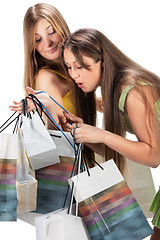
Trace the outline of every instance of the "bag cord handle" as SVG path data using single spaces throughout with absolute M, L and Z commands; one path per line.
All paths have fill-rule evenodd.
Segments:
M 2 132 L 11 124 L 17 119 L 13 132 L 14 135 L 16 128 L 17 124 L 18 126 L 19 118 L 21 114 L 17 114 L 19 115 L 17 116 L 13 119 L 11 118 L 18 112 L 14 112 L 0 127 L 0 134 Z
M 42 110 L 46 115 L 48 118 L 52 120 L 57 129 L 61 131 L 61 132 L 69 143 L 74 150 L 74 146 L 73 145 L 66 135 L 63 131 L 59 126 L 52 116 L 44 105 L 35 95 L 31 94 L 29 94 L 30 97 L 34 99 L 36 99 L 37 102 L 42 106 Z

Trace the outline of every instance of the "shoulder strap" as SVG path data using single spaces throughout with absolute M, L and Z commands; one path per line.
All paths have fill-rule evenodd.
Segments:
M 129 85 L 127 86 L 122 90 L 121 95 L 119 99 L 119 108 L 123 113 L 124 111 L 124 109 L 126 97 L 129 91 L 134 87 L 136 86 L 133 85 Z M 140 85 L 143 85 L 144 86 L 149 84 L 141 81 L 139 81 Z
M 133 85 L 129 85 L 127 86 L 122 90 L 119 100 L 119 105 L 118 105 L 120 110 L 123 112 L 124 112 L 124 109 L 126 97 L 128 93 L 134 86 Z

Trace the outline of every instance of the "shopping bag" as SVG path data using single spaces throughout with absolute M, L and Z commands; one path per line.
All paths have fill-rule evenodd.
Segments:
M 74 195 L 79 204 L 79 210 L 82 217 L 88 230 L 91 239 L 102 240 L 121 239 L 126 240 L 130 239 L 135 240 L 140 240 L 144 238 L 153 233 L 153 232 L 137 202 L 125 181 L 123 177 L 119 171 L 113 160 L 110 160 L 101 164 L 103 170 L 97 166 L 89 170 L 90 176 L 87 175 L 86 171 L 79 174 L 78 177 L 78 192 L 77 189 L 77 176 L 72 177 L 69 181 L 70 185 L 74 183 Z
M 37 181 L 29 172 L 29 165 L 25 151 L 24 146 L 22 129 L 18 129 L 19 149 L 18 153 L 17 168 L 16 184 L 17 192 L 17 213 L 20 214 L 21 214 L 28 211 L 33 211 L 36 209 L 37 197 Z
M 52 213 L 50 219 L 48 232 L 48 236 L 47 240 L 52 240 L 53 238 L 61 240 L 82 240 L 80 239 L 86 240 L 90 239 L 89 235 L 87 231 L 83 222 L 82 218 L 78 216 L 78 201 L 76 202 L 74 206 L 72 206 L 73 202 L 73 192 L 74 188 L 72 188 L 70 202 L 67 214 L 66 214 L 65 210 L 57 213 Z M 80 164 L 79 160 L 78 153 L 76 150 L 80 150 L 77 148 L 75 151 L 75 159 L 73 168 L 72 175 L 74 175 L 80 171 Z M 78 189 L 78 185 L 77 183 L 77 187 Z
M 72 146 L 74 145 L 73 138 L 70 132 L 64 132 L 62 133 L 61 131 L 53 130 L 48 130 L 48 131 L 52 138 L 57 148 L 59 156 L 68 157 L 74 158 L 74 148 Z M 67 140 L 66 138 L 67 136 Z
M 82 218 L 74 215 L 76 215 L 76 206 L 75 204 L 71 207 L 71 211 L 69 215 L 68 212 L 68 208 L 59 209 L 50 213 L 39 216 L 35 218 L 36 236 L 36 240 L 50 240 L 54 239 L 61 240 L 76 240 L 90 240 L 90 237 L 87 230 Z
M 60 156 L 61 162 L 35 171 L 36 175 L 36 178 L 38 182 L 37 199 L 37 207 L 36 212 L 44 214 L 47 213 L 63 208 L 64 202 L 68 187 L 68 181 L 66 181 L 70 178 L 73 166 L 74 160 L 73 158 L 61 157 Z M 69 204 L 69 197 L 68 197 L 66 202 L 66 208 Z M 69 188 L 69 192 L 68 196 L 69 196 L 71 192 Z
M 62 214 L 51 214 L 51 218 L 49 223 L 49 227 L 47 240 L 51 240 L 54 238 L 60 240 L 82 240 L 89 240 L 90 238 L 87 231 L 82 218 L 80 217 L 69 214 L 64 214 L 64 213 Z
M 17 219 L 17 202 L 16 181 L 16 166 L 17 162 L 18 142 L 18 138 L 17 134 L 12 134 L 0 133 L 0 221 L 16 221 Z
M 49 166 L 45 165 L 45 166 L 39 169 L 34 168 L 35 170 L 36 178 L 38 182 L 37 197 L 37 204 L 36 213 L 40 213 L 44 214 L 61 208 L 63 207 L 64 201 L 65 196 L 68 189 L 68 183 L 67 181 L 71 174 L 73 163 L 72 155 L 70 155 L 69 151 L 72 153 L 71 149 L 73 148 L 71 141 L 70 133 L 66 133 L 69 135 L 70 139 L 68 139 L 66 135 L 62 131 L 51 115 L 45 107 L 38 99 L 35 95 L 30 94 L 28 97 L 34 102 L 35 106 L 38 106 L 41 110 L 51 121 L 59 131 L 57 131 L 57 135 L 63 136 L 62 141 L 63 142 L 65 137 L 65 143 L 71 145 L 68 149 L 67 156 L 70 156 L 68 157 L 60 157 L 61 159 L 60 164 L 59 162 L 55 164 L 49 164 Z M 54 142 L 51 137 L 48 131 L 48 134 L 50 137 L 54 145 Z M 57 145 L 59 149 L 59 142 L 55 142 L 57 143 Z M 68 199 L 67 198 L 67 202 L 66 207 L 68 203 Z M 57 150 L 58 154 L 59 155 L 58 149 Z M 27 151 L 28 155 L 30 154 Z M 66 154 L 62 154 L 64 155 L 66 156 Z M 57 153 L 56 156 L 57 158 Z
M 68 132 L 64 132 L 59 126 L 56 122 L 52 115 L 50 113 L 40 100 L 34 95 L 33 94 L 29 94 L 28 98 L 32 99 L 32 100 L 36 107 L 38 106 L 41 110 L 52 123 L 54 125 L 55 129 L 57 129 L 60 131 L 55 130 L 51 130 L 49 129 L 48 131 L 52 138 L 57 148 L 59 156 L 68 157 L 74 157 L 74 144 L 72 135 Z M 54 99 L 50 96 L 49 96 L 52 100 L 53 101 L 64 111 L 69 114 L 69 112 L 65 109 Z M 43 93 L 41 92 L 46 93 L 43 91 L 41 91 L 36 94 Z
M 123 175 L 128 185 L 137 201 L 143 212 L 146 217 L 147 218 L 151 218 L 153 217 L 153 213 L 149 212 L 149 209 L 152 202 L 156 193 L 154 184 L 150 168 L 141 164 L 136 163 L 128 159 L 126 159 L 125 166 L 124 170 Z
M 29 118 L 25 116 L 23 118 L 23 126 L 22 124 L 23 130 L 23 135 L 25 148 L 32 168 L 34 170 L 42 168 L 60 162 L 59 156 L 58 153 L 56 146 L 53 141 L 42 121 L 37 112 L 35 112 L 31 118 Z
M 47 240 L 48 234 L 49 224 L 52 212 L 54 214 L 58 213 L 57 214 L 62 212 L 63 210 L 65 214 L 66 212 L 67 214 L 67 208 L 65 209 L 59 209 L 55 211 L 47 213 L 37 217 L 35 217 L 35 221 L 36 235 L 36 240 Z

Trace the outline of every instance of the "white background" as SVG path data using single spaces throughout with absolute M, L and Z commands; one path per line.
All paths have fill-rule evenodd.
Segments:
M 160 0 L 101 0 L 97 1 L 91 0 L 49 0 L 44 2 L 49 3 L 55 6 L 62 14 L 66 20 L 70 28 L 71 32 L 79 28 L 87 27 L 96 28 L 102 32 L 120 49 L 131 58 L 143 66 L 157 74 L 160 75 Z M 0 27 L 0 55 L 1 59 L 0 72 L 0 107 L 1 111 L 0 120 L 0 126 L 11 114 L 11 113 L 8 107 L 12 102 L 12 100 L 20 100 L 24 97 L 23 88 L 23 18 L 28 8 L 41 1 L 27 0 L 6 0 L 1 2 Z M 1 239 L 11 239 L 22 240 L 35 239 L 35 231 L 34 227 L 22 221 L 18 220 L 17 222 L 0 222 L 0 229 Z M 159 174 L 160 169 L 152 169 L 153 175 L 157 190 L 160 180 Z

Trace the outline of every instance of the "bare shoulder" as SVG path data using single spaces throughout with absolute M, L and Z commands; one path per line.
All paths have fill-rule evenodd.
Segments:
M 142 90 L 141 92 L 135 87 L 131 89 L 130 90 L 127 95 L 126 102 L 126 107 L 127 109 L 129 108 L 133 108 L 131 107 L 135 108 L 139 106 L 145 105 L 145 99 L 152 105 L 153 103 L 154 105 L 157 99 L 157 95 L 156 94 L 151 87 L 144 85 L 146 86 L 142 86 L 141 89 Z
M 40 71 L 37 77 L 37 90 L 42 90 L 46 92 L 53 97 L 58 100 L 61 101 L 59 98 L 61 98 L 69 91 L 69 87 L 68 82 L 63 79 L 57 74 L 47 69 L 44 69 Z
M 57 74 L 53 72 L 48 69 L 42 69 L 44 70 L 40 70 L 37 76 L 37 81 L 43 81 L 45 78 L 45 81 L 51 81 L 52 80 L 53 81 L 57 79 L 58 77 L 58 75 Z
M 47 69 L 44 69 L 40 71 L 37 76 L 37 89 L 44 89 L 48 90 L 52 89 L 52 90 L 54 89 L 58 91 L 59 88 L 61 88 L 61 80 L 59 76 L 55 73 Z

